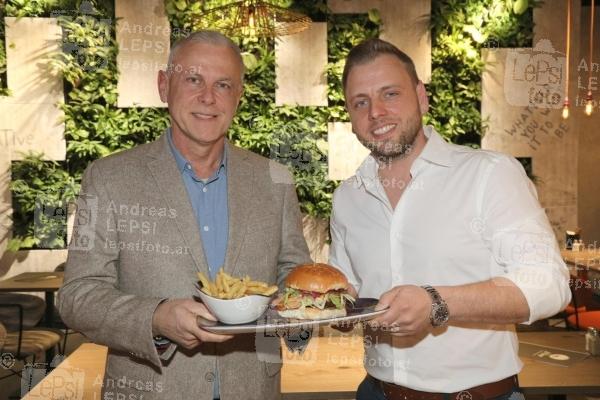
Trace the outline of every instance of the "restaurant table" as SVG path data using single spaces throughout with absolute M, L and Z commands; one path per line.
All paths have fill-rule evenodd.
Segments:
M 45 377 L 28 393 L 21 400 L 61 399 L 101 400 L 100 391 L 102 382 L 104 375 L 104 370 L 107 354 L 107 347 L 91 343 L 84 343 Z
M 566 367 L 544 363 L 528 357 L 520 357 L 524 363 L 523 369 L 519 375 L 519 381 L 526 394 L 562 395 L 573 394 L 600 394 L 600 356 L 588 356 L 584 359 Z M 523 332 L 518 334 L 520 342 L 534 343 L 543 346 L 558 349 L 563 349 L 572 351 L 585 352 L 585 333 L 577 331 L 556 331 L 552 332 Z
M 327 335 L 313 338 L 303 355 L 293 354 L 284 349 L 283 356 L 284 364 L 281 375 L 281 386 L 284 400 L 352 399 L 359 382 L 364 378 L 362 337 L 358 335 L 338 336 Z M 87 343 L 82 345 L 26 395 L 23 400 L 59 398 L 65 387 L 76 388 L 79 400 L 100 400 L 100 386 L 104 373 L 107 351 L 105 346 Z M 524 367 L 518 377 L 525 394 L 537 395 L 600 394 L 600 357 L 588 357 L 567 367 L 545 363 L 523 356 Z M 583 332 L 563 331 L 561 332 L 526 332 L 518 333 L 519 341 L 554 348 L 582 352 L 584 348 L 584 336 Z
M 561 255 L 565 262 L 571 267 L 576 267 L 577 271 L 582 270 L 590 270 L 600 271 L 600 249 L 587 249 L 582 251 L 562 250 Z
M 358 385 L 365 375 L 362 363 L 363 351 L 359 336 L 335 339 L 324 337 L 314 338 L 303 356 L 293 355 L 284 350 L 284 366 L 282 370 L 282 391 L 286 400 L 352 399 Z M 589 357 L 568 367 L 545 363 L 529 357 L 521 357 L 524 365 L 519 377 L 520 385 L 525 394 L 555 396 L 571 394 L 600 394 L 600 357 Z M 581 352 L 585 352 L 585 340 L 583 332 L 571 331 L 555 331 L 551 332 L 518 332 L 519 342 L 533 343 L 543 346 Z
M 51 327 L 54 319 L 54 293 L 62 286 L 64 279 L 64 272 L 25 272 L 7 279 L 0 281 L 0 292 L 44 292 L 46 307 L 44 317 L 44 325 Z
M 600 308 L 600 249 L 593 248 L 580 251 L 562 250 L 561 255 L 569 268 L 572 280 L 571 285 L 572 290 L 577 290 L 582 289 L 576 297 L 577 305 L 580 306 L 585 305 L 590 310 Z

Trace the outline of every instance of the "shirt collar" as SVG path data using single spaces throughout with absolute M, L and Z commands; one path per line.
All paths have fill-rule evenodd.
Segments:
M 432 126 L 426 125 L 424 128 L 424 133 L 428 140 L 423 150 L 417 159 L 417 160 L 421 159 L 440 166 L 448 167 L 453 166 L 455 161 L 453 155 L 455 151 L 454 146 L 446 141 Z
M 167 130 L 167 138 L 171 151 L 174 156 L 178 169 L 180 173 L 184 173 L 188 169 L 192 170 L 186 166 L 191 165 L 189 162 L 180 152 L 175 146 L 172 139 L 172 133 L 169 127 Z M 217 176 L 226 168 L 227 161 L 228 147 L 225 143 L 224 148 L 223 155 L 220 166 L 214 175 Z
M 427 125 L 423 127 L 424 133 L 428 140 L 422 152 L 413 163 L 411 167 L 411 174 L 414 176 L 424 167 L 428 164 L 433 164 L 445 167 L 451 167 L 455 161 L 453 154 L 456 151 L 453 145 L 449 143 L 443 138 L 439 134 L 432 126 Z M 374 180 L 378 180 L 378 164 L 376 159 L 370 154 L 361 164 L 356 173 L 356 177 L 359 181 L 367 185 L 372 184 Z

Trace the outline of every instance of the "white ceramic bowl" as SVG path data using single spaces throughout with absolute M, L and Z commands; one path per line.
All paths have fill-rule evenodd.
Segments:
M 215 317 L 220 321 L 227 324 L 241 324 L 251 322 L 259 318 L 264 312 L 271 301 L 271 297 L 256 295 L 249 295 L 236 299 L 221 299 L 210 296 L 199 290 L 199 295 L 202 301 Z

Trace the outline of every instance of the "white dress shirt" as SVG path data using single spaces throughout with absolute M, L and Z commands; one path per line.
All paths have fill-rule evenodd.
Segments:
M 555 237 L 543 209 L 539 205 L 535 189 L 522 167 L 514 158 L 496 152 L 477 150 L 448 143 L 430 126 L 425 126 L 426 146 L 410 168 L 412 179 L 395 208 L 391 207 L 377 172 L 377 161 L 371 156 L 367 157 L 354 176 L 343 182 L 334 194 L 331 224 L 332 240 L 330 263 L 343 271 L 362 297 L 378 298 L 386 291 L 398 285 L 459 285 L 489 280 L 494 277 L 509 278 L 523 293 L 531 311 L 528 323 L 553 315 L 563 309 L 570 299 L 567 268 L 561 258 Z M 499 380 L 519 372 L 522 364 L 518 357 L 518 342 L 513 325 L 499 325 L 451 322 L 448 327 L 436 328 L 419 339 L 395 337 L 382 333 L 376 336 L 367 331 L 365 367 L 369 374 L 379 379 L 422 391 L 451 393 Z M 383 184 L 403 184 L 397 181 Z

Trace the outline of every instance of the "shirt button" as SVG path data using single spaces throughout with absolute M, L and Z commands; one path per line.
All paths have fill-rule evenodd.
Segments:
M 207 187 L 203 187 L 202 191 L 206 193 L 208 191 Z
M 205 374 L 205 380 L 209 382 L 213 382 L 215 379 L 215 374 L 211 372 L 209 372 Z
M 209 231 L 209 227 L 208 226 L 204 226 L 203 229 L 205 232 Z
M 191 168 L 193 167 L 189 164 L 186 164 L 186 168 L 189 170 L 193 169 Z

